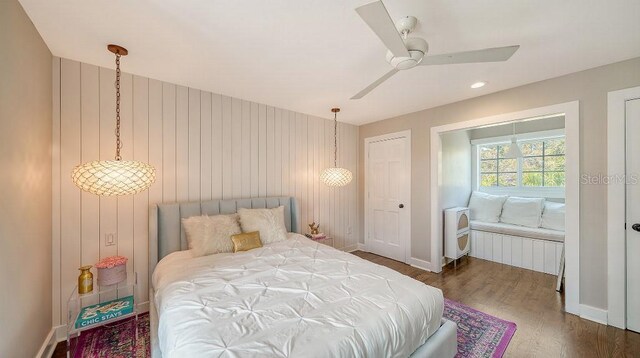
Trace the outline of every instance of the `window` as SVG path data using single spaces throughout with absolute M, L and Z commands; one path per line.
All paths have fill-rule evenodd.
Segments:
M 510 143 L 498 144 L 478 145 L 480 176 L 479 187 L 519 187 L 523 188 L 540 187 L 553 187 L 560 188 L 565 186 L 565 140 L 563 136 L 550 138 L 525 140 L 517 142 L 524 157 L 514 159 L 506 158 L 506 154 L 512 144 Z

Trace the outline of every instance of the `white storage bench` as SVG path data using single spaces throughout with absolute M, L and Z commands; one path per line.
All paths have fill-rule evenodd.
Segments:
M 471 221 L 471 234 L 470 236 L 471 244 L 469 256 L 478 258 L 527 269 L 554 275 L 557 275 L 561 262 L 562 252 L 564 244 L 564 232 L 556 231 L 556 233 L 561 233 L 562 241 L 527 237 L 502 233 L 495 230 L 490 230 L 487 226 L 494 223 L 483 223 Z M 493 225 L 500 225 L 500 223 L 496 223 Z
M 469 256 L 554 275 L 558 275 L 562 263 L 564 243 L 564 204 L 547 202 L 543 199 L 496 196 L 474 192 L 470 201 L 471 220 L 470 225 L 470 238 L 471 244 Z

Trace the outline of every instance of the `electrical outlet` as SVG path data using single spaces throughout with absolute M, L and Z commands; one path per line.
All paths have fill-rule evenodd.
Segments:
M 116 245 L 117 239 L 117 234 L 113 233 L 109 233 L 105 234 L 105 246 L 112 246 Z
M 352 234 L 352 228 L 353 227 L 349 226 L 347 228 L 347 234 L 350 235 Z

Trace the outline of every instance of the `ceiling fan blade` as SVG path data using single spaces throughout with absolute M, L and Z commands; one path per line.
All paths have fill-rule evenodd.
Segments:
M 400 71 L 396 69 L 392 69 L 392 70 L 388 72 L 380 78 L 372 83 L 364 89 L 352 97 L 350 98 L 353 100 L 362 98 L 378 86 L 398 72 Z
M 410 55 L 402 39 L 382 1 L 377 1 L 359 7 L 355 9 L 356 11 L 365 22 L 376 34 L 387 48 L 397 57 L 409 57 Z
M 506 61 L 520 48 L 519 44 L 514 46 L 511 46 L 485 49 L 437 55 L 424 57 L 420 64 L 421 65 L 434 65 L 457 64 L 468 63 L 495 62 Z

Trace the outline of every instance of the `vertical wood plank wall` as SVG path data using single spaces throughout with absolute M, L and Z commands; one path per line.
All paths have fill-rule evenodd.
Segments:
M 71 169 L 82 162 L 114 158 L 115 152 L 115 71 L 57 57 L 54 61 L 54 152 L 60 154 L 54 156 L 53 223 L 54 267 L 53 307 L 54 325 L 66 324 L 66 302 L 76 283 L 80 266 L 94 263 L 107 256 L 123 255 L 129 258 L 128 273 L 138 272 L 139 286 L 139 302 L 148 301 L 148 207 L 153 203 L 248 197 L 293 196 L 298 200 L 300 230 L 306 232 L 308 223 L 319 222 L 323 231 L 333 237 L 337 249 L 350 250 L 357 248 L 358 227 L 355 183 L 340 189 L 330 189 L 318 181 L 319 172 L 333 163 L 333 123 L 329 120 L 124 73 L 122 79 L 122 158 L 150 162 L 157 170 L 156 182 L 148 191 L 132 196 L 117 198 L 102 198 L 81 191 L 71 182 Z M 338 127 L 339 144 L 338 165 L 348 168 L 357 176 L 357 127 L 340 123 Z M 105 246 L 106 234 L 115 234 L 118 242 L 113 246 Z

